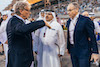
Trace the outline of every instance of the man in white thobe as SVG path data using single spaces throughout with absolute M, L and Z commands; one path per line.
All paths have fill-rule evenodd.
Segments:
M 33 42 L 33 50 L 37 55 L 37 60 L 38 64 L 37 62 L 37 67 L 42 67 L 42 62 L 43 50 L 43 45 L 39 36 L 40 34 L 41 29 L 39 29 L 35 31 L 35 36 L 33 32 L 32 34 Z M 46 11 L 42 9 L 40 13 L 39 14 L 39 18 L 36 20 L 44 20 L 45 12 Z
M 37 20 L 44 20 L 45 12 L 45 11 L 46 10 L 42 9 L 39 14 L 39 18 L 38 16 Z
M 56 18 L 55 13 L 51 11 L 47 11 L 46 14 L 46 20 L 50 25 L 52 28 L 53 29 L 50 29 L 46 27 L 41 28 L 39 32 L 40 33 L 35 35 L 41 39 L 37 40 L 37 44 L 42 44 L 43 45 L 42 60 L 42 66 L 39 67 L 61 67 L 60 60 L 60 58 L 63 54 L 64 56 L 65 46 L 65 42 L 63 30 L 61 26 L 57 21 Z
M 8 54 L 8 43 L 7 39 L 6 28 L 8 21 L 11 17 L 11 13 L 13 12 L 9 11 L 4 11 L 3 14 L 4 18 L 3 16 L 3 22 L 1 23 L 0 30 L 0 39 L 4 47 L 4 51 L 6 58 L 5 67 L 7 67 L 8 57 L 7 58 Z M 7 18 L 7 16 L 8 16 L 8 17 Z

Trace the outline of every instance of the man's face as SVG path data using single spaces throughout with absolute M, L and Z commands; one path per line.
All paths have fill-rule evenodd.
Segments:
M 44 12 L 41 12 L 41 16 L 44 17 L 45 13 L 44 15 Z
M 78 8 L 75 8 L 73 4 L 69 4 L 67 8 L 67 11 L 70 18 L 74 18 L 75 17 L 79 10 Z
M 46 13 L 46 21 L 51 21 L 53 18 L 53 16 L 51 12 L 47 12 L 49 13 Z
M 27 19 L 30 15 L 31 14 L 30 9 L 27 5 L 24 9 L 25 10 L 20 10 L 21 16 L 24 18 L 22 19 Z
M 7 19 L 7 15 L 3 15 L 3 20 L 6 20 Z

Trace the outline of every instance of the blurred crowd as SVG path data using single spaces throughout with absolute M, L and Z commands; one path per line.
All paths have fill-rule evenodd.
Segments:
M 71 1 L 63 1 L 65 2 L 60 1 L 60 2 L 57 3 L 59 4 L 55 4 L 48 6 L 50 7 L 46 7 L 38 8 L 34 10 L 32 10 L 32 14 L 37 17 L 38 17 L 38 13 L 39 13 L 41 9 L 49 9 L 47 8 L 52 9 L 56 12 L 57 15 L 68 15 L 67 12 L 67 6 L 70 2 L 71 4 Z M 85 11 L 96 13 L 94 12 L 100 12 L 100 3 L 97 1 L 91 1 L 89 2 L 83 1 L 79 3 L 80 7 L 80 11 L 81 13 Z

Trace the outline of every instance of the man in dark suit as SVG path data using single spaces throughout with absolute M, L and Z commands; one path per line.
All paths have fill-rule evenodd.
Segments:
M 30 67 L 31 64 L 33 60 L 33 56 L 32 45 L 32 41 L 31 32 L 33 32 L 33 31 L 46 25 L 47 26 L 49 26 L 48 23 L 41 20 L 42 21 L 37 21 L 27 24 L 26 25 L 24 20 L 28 18 L 30 14 L 30 5 L 26 2 L 22 2 L 20 1 L 16 3 L 14 7 L 14 8 L 16 15 L 14 15 L 8 22 L 7 27 L 6 31 L 7 29 L 8 44 L 9 48 L 8 53 L 8 63 L 7 67 Z
M 79 4 L 75 2 L 72 3 L 70 3 L 67 8 L 68 14 L 70 18 L 67 22 L 68 34 L 67 33 L 68 37 L 67 40 L 67 45 L 68 53 L 70 54 L 72 62 L 73 67 L 90 67 L 90 58 L 92 61 L 93 59 L 95 63 L 98 59 L 98 50 L 96 40 L 94 33 L 94 25 L 92 21 L 89 19 L 91 18 L 85 17 L 79 14 Z M 90 41 L 89 39 L 90 37 Z

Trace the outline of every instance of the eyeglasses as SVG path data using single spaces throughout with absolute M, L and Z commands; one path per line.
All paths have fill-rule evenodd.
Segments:
M 74 9 L 70 9 L 66 11 L 69 12 L 70 12 L 74 10 L 75 9 L 76 9 L 75 7 Z
M 23 9 L 29 12 L 30 10 L 27 9 Z

